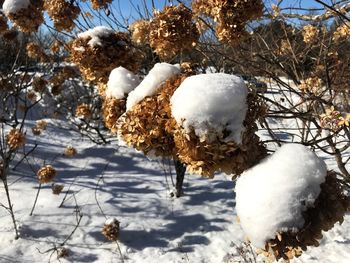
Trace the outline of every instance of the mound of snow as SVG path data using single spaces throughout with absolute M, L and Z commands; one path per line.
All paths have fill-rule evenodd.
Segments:
M 107 82 L 106 96 L 110 98 L 122 99 L 134 89 L 138 84 L 139 86 L 140 81 L 139 77 L 132 72 L 122 67 L 119 67 L 112 70 L 109 77 L 108 84 Z
M 243 173 L 236 183 L 236 204 L 237 214 L 240 219 L 241 226 L 254 246 L 264 248 L 266 240 L 274 239 L 277 232 L 290 230 L 295 231 L 303 226 L 304 220 L 301 213 L 313 205 L 320 192 L 320 184 L 324 182 L 327 172 L 326 164 L 305 146 L 297 144 L 285 144 L 271 156 L 267 158 L 261 163 Z
M 136 89 L 129 93 L 126 106 L 127 110 L 131 109 L 135 105 L 147 96 L 151 96 L 155 94 L 157 90 L 165 81 L 174 76 L 180 74 L 180 65 L 178 64 L 174 65 L 166 63 L 157 63 L 150 71 L 141 83 L 136 88 Z
M 78 38 L 80 38 L 85 39 L 90 37 L 91 38 L 88 43 L 90 47 L 103 46 L 103 42 L 102 42 L 101 38 L 105 38 L 116 32 L 112 29 L 105 26 L 98 26 L 78 34 Z
M 224 141 L 234 141 L 237 143 L 241 143 L 241 135 L 244 129 L 243 124 L 247 109 L 247 105 L 246 100 L 248 92 L 246 86 L 241 78 L 236 76 L 222 73 L 215 73 L 213 74 L 204 74 L 188 77 L 183 82 L 173 95 L 171 99 L 171 106 L 172 114 L 178 124 L 182 125 L 185 131 L 189 132 L 191 127 L 194 128 L 195 134 L 202 139 L 209 139 L 214 129 L 217 134 L 221 134 L 225 131 L 230 132 Z
M 3 12 L 7 15 L 13 13 L 17 13 L 19 10 L 24 9 L 28 7 L 30 3 L 30 0 L 5 0 L 4 4 L 3 2 L 3 8 L 2 6 Z

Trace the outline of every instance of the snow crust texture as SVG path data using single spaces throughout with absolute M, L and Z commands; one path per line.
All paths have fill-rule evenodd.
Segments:
M 103 46 L 103 41 L 102 43 L 101 38 L 106 38 L 110 35 L 115 33 L 116 32 L 112 29 L 105 26 L 98 26 L 78 34 L 78 38 L 83 38 L 83 39 L 91 37 L 89 38 L 91 38 L 88 43 L 90 47 Z
M 111 71 L 107 85 L 106 94 L 107 97 L 112 98 L 118 99 L 122 99 L 134 89 L 139 85 L 140 81 L 139 77 L 132 72 L 122 67 L 117 67 L 119 68 L 116 68 Z
M 246 86 L 241 78 L 236 76 L 222 73 L 215 73 L 213 74 L 204 74 L 188 77 L 175 92 L 171 99 L 171 111 L 178 124 L 182 126 L 186 132 L 190 132 L 192 127 L 197 136 L 202 140 L 207 140 L 211 141 L 210 137 L 215 130 L 214 136 L 216 134 L 222 135 L 225 131 L 230 133 L 224 137 L 225 141 L 233 141 L 237 143 L 241 143 L 241 135 L 244 130 L 243 123 L 247 110 L 247 105 L 246 100 L 248 92 Z
M 3 7 L 2 7 L 5 14 L 7 15 L 11 13 L 16 13 L 22 9 L 24 9 L 28 7 L 30 3 L 30 0 L 5 0 L 4 4 L 3 2 Z
M 174 65 L 166 63 L 157 63 L 149 72 L 147 76 L 143 80 L 136 88 L 136 89 L 129 93 L 126 106 L 127 110 L 131 109 L 135 105 L 147 96 L 151 96 L 155 94 L 160 86 L 167 80 L 176 75 L 180 74 L 181 70 L 179 64 Z
M 285 144 L 272 155 L 264 160 L 259 164 L 243 173 L 236 183 L 236 205 L 237 213 L 244 231 L 253 245 L 260 248 L 264 248 L 266 241 L 275 238 L 277 232 L 296 231 L 302 227 L 304 223 L 302 212 L 313 205 L 321 190 L 320 186 L 325 180 L 327 172 L 326 164 L 305 146 L 298 144 Z

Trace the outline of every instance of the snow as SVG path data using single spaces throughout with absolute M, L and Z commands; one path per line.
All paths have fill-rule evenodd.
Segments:
M 110 218 L 105 221 L 105 225 L 114 225 L 118 223 L 118 220 L 115 218 Z
M 108 84 L 107 82 L 106 96 L 110 98 L 122 99 L 134 89 L 140 82 L 140 81 L 139 77 L 132 72 L 122 67 L 119 67 L 112 70 L 109 77 Z
M 30 0 L 5 0 L 5 1 L 2 8 L 5 14 L 7 15 L 13 13 L 17 13 L 19 10 L 24 9 L 28 7 L 30 3 Z
M 126 106 L 127 110 L 129 110 L 147 96 L 151 96 L 155 94 L 157 90 L 165 81 L 174 76 L 180 74 L 180 65 L 178 64 L 173 65 L 166 63 L 157 63 L 149 72 L 147 76 L 143 80 L 136 88 L 136 89 L 129 93 Z
M 302 212 L 313 205 L 320 192 L 320 184 L 324 182 L 327 171 L 327 167 L 324 161 L 306 147 L 299 144 L 285 144 L 271 156 L 264 160 L 258 165 L 243 173 L 236 183 L 236 205 L 237 213 L 244 231 L 253 245 L 260 248 L 264 248 L 265 242 L 270 239 L 274 239 L 277 232 L 284 232 L 288 230 L 295 231 L 302 227 L 304 223 Z
M 194 128 L 195 134 L 202 140 L 208 139 L 211 140 L 210 136 L 214 129 L 219 136 L 225 131 L 230 131 L 230 134 L 225 138 L 225 141 L 234 141 L 237 143 L 241 143 L 241 135 L 244 129 L 243 124 L 247 109 L 247 105 L 246 100 L 248 92 L 246 86 L 241 78 L 237 76 L 221 73 L 216 73 L 212 74 L 204 74 L 188 77 L 183 82 L 173 95 L 171 99 L 171 106 L 172 114 L 178 124 L 182 125 L 185 131 L 189 132 L 191 128 Z
M 105 38 L 112 34 L 116 33 L 115 32 L 114 30 L 105 26 L 98 26 L 78 34 L 78 38 L 82 38 L 83 39 L 87 38 L 91 38 L 88 43 L 90 47 L 103 46 L 103 41 L 102 43 L 101 38 Z

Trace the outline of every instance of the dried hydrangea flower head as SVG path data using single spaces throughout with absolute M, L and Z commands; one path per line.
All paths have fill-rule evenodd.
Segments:
M 132 31 L 132 41 L 137 44 L 146 45 L 144 44 L 149 44 L 150 26 L 150 21 L 144 20 L 145 19 L 142 19 L 138 20 L 129 26 L 130 31 Z
M 326 177 L 326 181 L 320 185 L 321 191 L 314 204 L 314 206 L 303 213 L 305 224 L 298 232 L 293 231 L 277 233 L 275 239 L 269 240 L 266 244 L 265 249 L 258 250 L 257 252 L 271 259 L 271 261 L 282 259 L 288 261 L 300 256 L 310 246 L 318 247 L 323 236 L 322 232 L 330 231 L 337 222 L 341 224 L 344 220 L 344 216 L 350 211 L 350 200 L 348 196 L 344 194 L 343 187 L 343 182 L 337 177 L 336 173 L 329 171 Z
M 318 41 L 318 35 L 319 31 L 318 28 L 312 25 L 307 25 L 305 26 L 304 26 L 302 31 L 303 39 L 306 44 L 312 44 Z
M 163 11 L 154 11 L 154 17 L 150 24 L 150 33 L 149 37 L 150 41 L 150 45 L 162 59 L 169 59 L 183 51 L 191 50 L 196 44 L 199 37 L 199 33 L 195 23 L 193 21 L 192 11 L 181 4 L 176 6 L 166 6 Z
M 300 144 L 289 143 L 283 145 L 273 154 L 241 175 L 236 182 L 236 207 L 242 228 L 252 244 L 260 250 L 257 252 L 269 258 L 269 262 L 277 261 L 283 259 L 288 262 L 294 257 L 298 257 L 310 246 L 319 246 L 319 242 L 322 237 L 322 231 L 329 231 L 337 222 L 342 223 L 346 214 L 350 208 L 350 198 L 344 190 L 344 183 L 333 171 L 327 171 L 327 164 L 307 147 Z M 270 211 L 261 216 L 262 211 Z M 289 184 L 284 184 L 287 180 Z
M 176 148 L 177 158 L 186 165 L 189 172 L 204 176 L 213 177 L 215 172 L 219 171 L 229 174 L 238 175 L 248 168 L 254 165 L 266 155 L 266 150 L 255 133 L 257 129 L 256 121 L 265 114 L 265 107 L 254 93 L 250 93 L 240 78 L 226 74 L 219 73 L 217 74 L 204 74 L 188 77 L 175 92 L 171 99 L 171 111 L 173 120 L 170 124 Z
M 109 79 L 102 94 L 103 98 L 102 113 L 105 125 L 111 132 L 116 133 L 117 131 L 117 121 L 122 114 L 126 111 L 126 99 L 129 93 L 133 90 L 139 85 L 140 81 L 139 77 L 132 72 L 122 67 L 117 68 L 113 69 L 109 76 Z
M 304 80 L 302 80 L 300 85 L 298 86 L 301 91 L 304 92 L 308 92 L 312 93 L 316 95 L 320 95 L 321 94 L 323 90 L 322 89 L 323 84 L 321 79 L 317 77 L 311 77 Z
M 219 40 L 233 44 L 239 42 L 246 34 L 245 27 L 248 22 L 261 17 L 263 13 L 263 4 L 261 0 L 194 0 L 192 3 L 193 12 L 199 17 L 203 15 L 210 17 L 216 22 L 216 33 Z
M 76 116 L 77 117 L 85 119 L 88 119 L 92 117 L 92 112 L 90 106 L 88 104 L 82 103 L 77 106 L 75 114 Z
M 175 90 L 177 89 L 186 77 L 186 76 L 177 75 L 165 81 L 154 95 L 145 98 L 134 106 L 119 118 L 117 125 L 119 137 L 129 146 L 141 151 L 146 155 L 152 155 L 166 157 L 176 157 L 175 146 L 172 131 L 172 127 L 169 121 L 171 120 L 170 99 Z
M 55 169 L 50 165 L 46 165 L 42 167 L 37 171 L 37 175 L 39 182 L 39 183 L 43 184 L 44 183 L 48 183 L 52 181 L 56 175 L 57 173 Z
M 64 151 L 64 155 L 67 157 L 73 157 L 77 154 L 77 150 L 72 146 L 67 146 Z
M 120 233 L 120 222 L 115 218 L 110 218 L 112 219 L 107 219 L 103 226 L 102 233 L 109 241 L 117 241 Z
M 48 82 L 42 77 L 34 77 L 32 81 L 32 85 L 33 89 L 35 92 L 39 92 L 39 93 L 43 92 L 48 84 Z
M 1 33 L 2 36 L 5 41 L 10 42 L 17 40 L 18 32 L 15 28 L 11 28 Z
M 133 72 L 137 70 L 142 59 L 142 54 L 137 51 L 131 44 L 131 40 L 128 34 L 123 32 L 116 32 L 109 28 L 103 26 L 99 26 L 77 35 L 79 36 L 71 43 L 70 52 L 70 57 L 71 61 L 77 64 L 84 78 L 89 81 L 107 83 L 109 75 L 112 69 L 121 66 Z
M 113 0 L 90 0 L 91 4 L 93 9 L 97 10 L 98 9 L 106 8 L 108 5 L 108 4 L 112 3 Z
M 7 30 L 8 28 L 7 20 L 6 16 L 4 16 L 0 11 L 0 34 L 1 34 Z
M 44 8 L 48 13 L 49 17 L 53 20 L 54 24 L 54 27 L 59 31 L 69 31 L 73 30 L 75 26 L 74 21 L 79 15 L 80 13 L 80 9 L 78 6 L 74 5 L 74 1 L 60 0 L 45 0 L 44 7 Z
M 37 44 L 33 42 L 29 42 L 26 46 L 26 50 L 28 57 L 35 59 L 37 59 L 41 61 L 41 62 L 45 62 L 48 61 L 48 57 L 47 55 L 42 48 Z
M 7 133 L 6 137 L 6 141 L 9 146 L 11 150 L 16 150 L 23 146 L 24 146 L 26 141 L 25 136 L 20 129 L 13 128 Z
M 350 115 L 346 113 L 345 117 L 337 110 L 333 106 L 325 110 L 325 113 L 321 114 L 320 117 L 320 124 L 322 128 L 330 130 L 334 132 L 336 132 L 344 126 L 349 126 L 349 121 Z
M 344 39 L 348 39 L 350 36 L 350 24 L 349 22 L 347 23 L 342 23 L 336 30 L 333 34 L 333 40 L 335 41 L 339 41 Z
M 64 185 L 57 184 L 53 183 L 55 184 L 52 184 L 52 193 L 55 195 L 59 195 L 62 191 L 64 187 Z
M 43 15 L 43 0 L 5 0 L 3 6 L 3 11 L 5 14 L 14 25 L 14 26 L 18 27 L 20 31 L 25 32 L 36 32 L 41 24 L 42 24 L 44 20 Z

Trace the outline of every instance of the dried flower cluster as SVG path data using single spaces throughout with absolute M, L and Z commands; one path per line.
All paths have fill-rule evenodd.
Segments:
M 44 91 L 44 90 L 48 84 L 48 82 L 42 77 L 34 77 L 32 83 L 33 90 L 40 93 Z
M 1 34 L 4 39 L 4 40 L 9 41 L 7 42 L 13 41 L 17 38 L 18 34 L 18 31 L 16 29 L 12 28 L 10 29 L 9 29 L 1 33 Z
M 109 4 L 114 0 L 90 0 L 91 4 L 93 9 L 97 10 L 98 9 L 106 8 L 108 4 Z
M 327 129 L 331 130 L 335 132 L 339 130 L 342 126 L 349 126 L 350 116 L 350 114 L 346 114 L 345 117 L 338 111 L 333 106 L 327 109 L 326 109 L 325 113 L 320 115 L 320 121 L 321 127 Z
M 318 41 L 318 32 L 319 32 L 318 28 L 312 25 L 307 25 L 305 26 L 304 26 L 302 31 L 303 39 L 306 44 L 312 44 Z
M 40 135 L 45 129 L 46 131 L 47 124 L 48 123 L 44 120 L 41 120 L 37 121 L 35 126 L 32 127 L 32 131 L 33 135 L 39 136 L 37 135 Z
M 300 86 L 299 84 L 299 89 L 303 92 L 308 92 L 312 93 L 316 95 L 320 95 L 322 92 L 322 84 L 323 84 L 321 79 L 317 77 L 311 77 L 304 80 L 302 80 Z
M 10 78 L 2 77 L 1 75 L 0 80 L 0 91 L 3 92 L 8 91 L 6 92 L 11 91 L 15 89 L 15 85 L 11 82 Z
M 319 240 L 322 239 L 322 231 L 329 231 L 337 222 L 342 223 L 344 220 L 344 215 L 350 211 L 350 198 L 344 192 L 344 185 L 334 172 L 328 172 L 325 182 L 321 186 L 321 191 L 312 208 L 310 208 L 302 214 L 305 220 L 304 227 L 296 232 L 291 232 L 277 233 L 275 240 L 270 240 L 266 245 L 265 250 L 260 250 L 257 252 L 267 257 L 272 261 L 281 259 L 282 258 L 287 261 L 300 256 L 302 252 L 307 250 L 307 246 L 319 246 Z
M 278 55 L 288 55 L 292 53 L 292 47 L 289 41 L 290 40 L 284 39 L 282 39 L 279 46 L 279 50 L 277 52 Z
M 129 28 L 132 32 L 132 41 L 137 44 L 147 44 L 149 43 L 150 27 L 150 22 L 146 20 L 142 19 L 141 19 L 139 20 L 138 20 L 129 26 Z
M 230 1 L 206 0 L 194 0 L 192 4 L 193 12 L 198 16 L 204 15 L 212 18 L 217 24 L 216 29 L 216 33 L 219 40 L 222 41 L 234 44 L 240 41 L 247 33 L 245 29 L 247 23 L 252 20 L 257 19 L 261 17 L 263 13 L 263 4 L 261 0 L 234 0 Z
M 126 111 L 126 100 L 124 99 L 109 98 L 105 97 L 103 102 L 102 109 L 103 118 L 105 126 L 113 133 L 117 133 L 117 121 L 122 114 Z
M 28 33 L 29 32 L 36 32 L 41 24 L 42 24 L 44 20 L 43 15 L 43 0 L 30 0 L 28 7 L 20 9 L 18 12 L 14 13 L 6 13 L 6 15 L 16 27 L 18 27 L 20 31 Z
M 162 59 L 169 59 L 183 51 L 192 49 L 196 44 L 199 37 L 199 33 L 193 20 L 191 9 L 190 10 L 181 4 L 177 6 L 166 6 L 163 11 L 155 12 L 154 17 L 150 24 L 150 33 L 149 37 L 151 46 Z
M 76 109 L 75 115 L 80 118 L 87 119 L 91 118 L 92 114 L 92 112 L 90 106 L 84 103 L 80 104 L 79 104 Z
M 41 47 L 37 44 L 33 42 L 29 42 L 26 46 L 26 50 L 28 57 L 35 59 L 37 59 L 41 61 L 42 62 L 46 62 L 48 59 L 47 55 Z
M 118 240 L 120 229 L 120 222 L 116 219 L 114 218 L 106 221 L 102 230 L 102 234 L 110 241 L 114 241 Z
M 7 30 L 8 28 L 7 19 L 5 15 L 4 17 L 4 15 L 0 13 L 0 34 L 1 34 Z
M 62 191 L 64 187 L 64 185 L 56 184 L 52 184 L 52 193 L 55 195 L 59 195 Z
M 121 66 L 131 71 L 137 70 L 139 66 L 139 61 L 142 60 L 142 54 L 138 52 L 132 47 L 130 38 L 129 38 L 128 34 L 121 32 L 116 32 L 100 38 L 101 45 L 95 45 L 93 46 L 89 44 L 91 37 L 79 37 L 72 42 L 70 49 L 70 57 L 71 61 L 77 64 L 83 76 L 86 80 L 98 82 L 107 83 L 110 72 L 115 68 Z
M 225 134 L 217 134 L 214 140 L 210 139 L 202 140 L 196 136 L 194 131 L 188 133 L 183 130 L 183 128 L 175 124 L 174 138 L 178 159 L 187 166 L 188 172 L 199 174 L 203 176 L 213 177 L 215 171 L 221 171 L 227 174 L 239 175 L 245 170 L 253 166 L 266 156 L 266 149 L 261 143 L 259 138 L 255 133 L 258 129 L 255 122 L 265 114 L 266 108 L 257 96 L 252 93 L 247 97 L 248 107 L 248 111 L 244 123 L 245 130 L 242 136 L 242 144 L 237 144 L 234 142 L 225 142 L 224 139 Z
M 339 41 L 344 39 L 348 39 L 350 36 L 350 23 L 343 23 L 343 24 L 339 26 L 333 34 L 333 40 L 335 41 Z
M 55 54 L 59 52 L 61 48 L 62 45 L 60 41 L 55 41 L 51 44 L 50 49 L 50 51 Z
M 26 141 L 25 136 L 20 129 L 13 128 L 7 133 L 6 137 L 6 141 L 11 150 L 17 150 L 21 147 L 24 146 Z
M 50 165 L 46 165 L 42 167 L 37 171 L 37 175 L 39 182 L 39 183 L 43 184 L 44 183 L 48 183 L 52 181 L 56 175 L 57 173 L 55 169 Z
M 170 99 L 172 95 L 186 77 L 181 76 L 177 76 L 166 81 L 155 95 L 147 97 L 137 104 L 123 115 L 122 115 L 117 124 L 118 134 L 128 145 L 133 147 L 140 151 L 144 152 L 146 155 L 151 153 L 157 156 L 165 156 L 163 157 L 175 156 L 175 147 L 173 137 L 171 133 L 172 129 L 170 125 L 171 116 Z
M 44 7 L 44 8 L 48 13 L 49 17 L 53 20 L 54 24 L 54 27 L 59 31 L 71 31 L 75 27 L 74 20 L 78 17 L 80 12 L 80 8 L 78 6 L 74 5 L 74 1 L 58 0 L 45 0 Z
M 55 96 L 59 95 L 64 87 L 63 86 L 66 80 L 76 77 L 79 75 L 78 70 L 76 67 L 72 66 L 65 66 L 58 72 L 49 80 L 51 87 L 51 93 Z
M 77 154 L 77 150 L 72 146 L 67 146 L 64 151 L 64 155 L 67 157 L 73 157 Z

